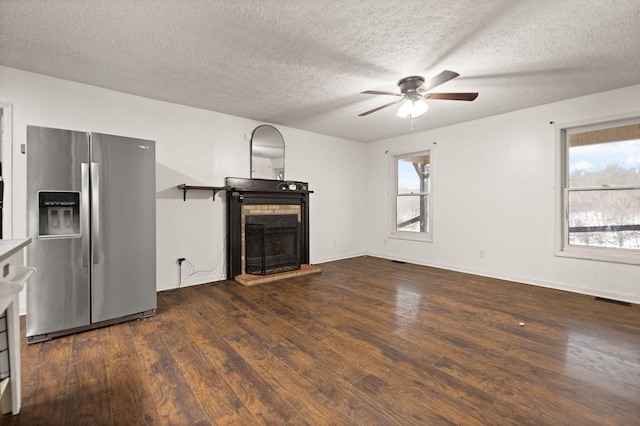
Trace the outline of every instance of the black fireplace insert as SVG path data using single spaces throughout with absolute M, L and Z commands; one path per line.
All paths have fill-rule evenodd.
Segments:
M 282 214 L 280 215 L 246 215 L 245 220 L 245 270 L 247 274 L 253 274 L 266 275 L 300 269 L 300 223 L 296 214 Z

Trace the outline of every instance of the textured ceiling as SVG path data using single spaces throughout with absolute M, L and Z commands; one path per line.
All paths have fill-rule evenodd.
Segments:
M 395 98 L 359 94 L 365 90 L 397 91 L 396 81 L 410 74 L 429 78 L 448 68 L 461 74 L 433 91 L 479 91 L 476 102 L 430 101 L 430 111 L 415 121 L 415 132 L 569 98 L 640 83 L 640 0 L 521 0 L 373 0 L 369 1 L 285 0 L 240 1 L 230 0 L 1 0 L 0 5 L 0 65 L 152 98 L 358 141 L 371 141 L 409 133 L 409 120 L 396 117 L 397 105 L 361 118 L 357 115 Z

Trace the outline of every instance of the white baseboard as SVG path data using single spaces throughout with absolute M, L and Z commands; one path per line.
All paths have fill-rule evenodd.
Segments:
M 194 279 L 186 280 L 182 280 L 179 286 L 180 288 L 185 287 L 204 284 L 226 280 L 226 276 L 211 279 L 211 277 L 207 278 Z M 157 283 L 156 291 L 159 292 L 178 288 L 178 282 L 169 282 L 167 283 Z
M 384 259 L 401 261 L 426 266 L 492 278 L 559 290 L 622 301 L 636 304 L 640 304 L 640 297 L 632 295 L 589 288 L 563 283 L 538 280 L 523 276 L 495 273 L 452 265 L 426 261 L 410 258 L 394 256 L 390 256 L 386 254 L 373 252 L 359 252 L 321 258 L 313 258 L 311 264 L 319 264 L 348 259 L 363 256 L 370 256 Z M 208 283 L 217 280 L 187 280 L 182 282 L 181 287 L 184 287 Z M 158 285 L 158 291 L 168 290 L 177 288 L 177 282 Z M 227 277 L 223 277 L 218 280 L 225 280 Z M 20 312 L 23 313 L 23 307 L 21 306 Z
M 314 258 L 311 263 L 314 264 L 328 263 L 329 262 L 348 259 L 356 257 L 365 256 L 367 252 L 356 252 L 358 253 L 345 254 L 341 254 L 341 255 L 322 258 Z
M 434 262 L 428 262 L 421 260 L 391 256 L 384 254 L 372 252 L 366 252 L 367 256 L 377 257 L 385 259 L 394 260 L 442 269 L 509 281 L 570 292 L 622 301 L 636 304 L 640 304 L 640 297 L 632 295 L 587 288 L 564 283 L 544 281 L 528 278 L 530 277 L 491 273 L 484 271 L 461 267 L 455 265 L 441 264 Z

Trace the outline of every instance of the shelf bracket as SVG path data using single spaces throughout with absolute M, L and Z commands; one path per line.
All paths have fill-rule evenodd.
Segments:
M 224 191 L 228 189 L 227 187 L 199 186 L 182 184 L 177 186 L 179 190 L 180 188 L 183 192 L 183 201 L 186 201 L 186 195 L 189 190 L 203 190 L 212 191 L 212 201 L 215 202 L 216 193 L 220 191 Z

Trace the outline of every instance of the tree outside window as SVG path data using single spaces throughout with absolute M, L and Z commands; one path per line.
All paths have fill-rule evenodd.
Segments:
M 394 217 L 392 235 L 398 237 L 406 237 L 410 239 L 416 239 L 429 240 L 431 231 L 430 225 L 431 156 L 431 152 L 428 150 L 415 153 L 398 155 L 393 157 L 393 174 L 395 178 L 392 204 L 394 205 L 393 213 Z
M 563 224 L 564 222 L 563 247 L 567 251 L 574 248 L 597 249 L 604 249 L 608 252 L 625 252 L 637 257 L 637 262 L 640 262 L 640 124 L 636 123 L 621 125 L 607 125 L 594 128 L 577 128 L 566 131 L 564 139 L 565 158 L 564 169 Z M 598 258 L 603 252 L 595 251 L 592 258 Z

